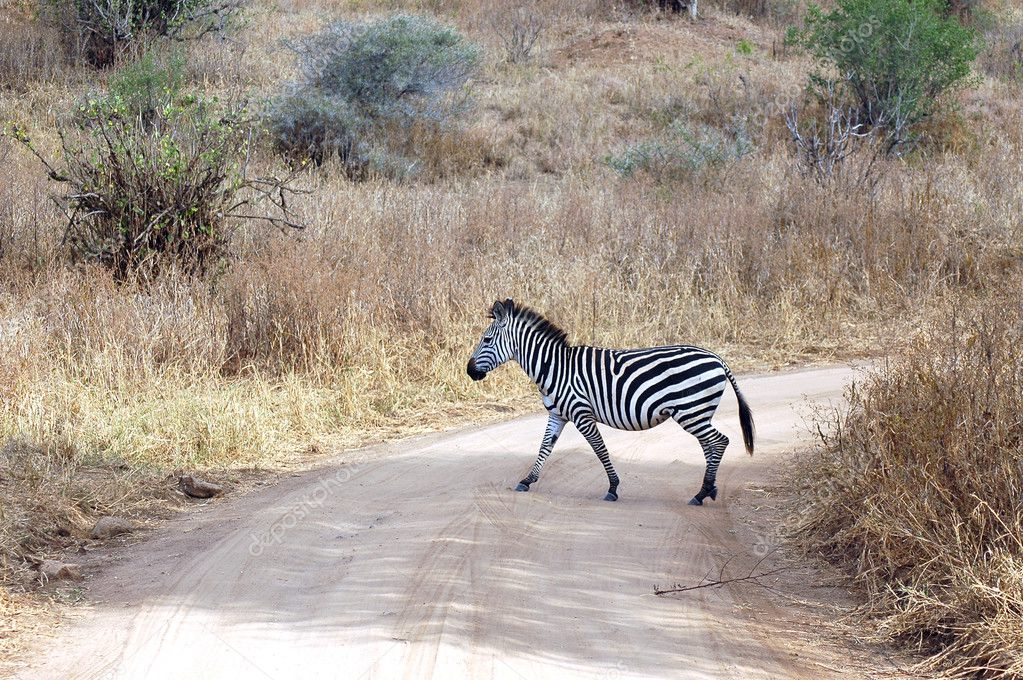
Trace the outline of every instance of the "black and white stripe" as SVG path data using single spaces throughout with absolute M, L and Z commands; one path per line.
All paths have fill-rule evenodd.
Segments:
M 690 346 L 674 346 L 624 350 L 569 345 L 565 332 L 534 311 L 508 300 L 496 302 L 491 312 L 492 320 L 468 363 L 467 372 L 476 381 L 508 360 L 515 359 L 538 386 L 549 414 L 548 424 L 535 465 L 517 487 L 522 492 L 538 480 L 544 464 L 567 422 L 572 422 L 589 443 L 600 460 L 610 481 L 606 500 L 617 500 L 619 479 L 597 427 L 598 423 L 625 430 L 645 430 L 672 418 L 701 443 L 707 464 L 702 487 L 689 504 L 700 505 L 706 497 L 717 498 L 716 473 L 729 439 L 712 425 L 711 419 L 729 383 L 738 398 L 740 423 L 747 452 L 753 454 L 754 434 L 753 416 L 732 374 L 721 358 L 707 350 Z

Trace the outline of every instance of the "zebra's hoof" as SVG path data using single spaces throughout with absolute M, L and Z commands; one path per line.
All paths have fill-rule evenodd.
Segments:
M 703 504 L 702 500 L 699 499 L 695 497 L 688 502 L 688 505 L 695 506 L 702 506 Z
M 605 495 L 604 500 L 606 501 L 613 502 L 618 500 L 618 495 L 615 493 L 609 492 Z
M 529 485 L 520 482 L 517 486 L 515 490 L 519 492 L 528 492 L 529 490 Z

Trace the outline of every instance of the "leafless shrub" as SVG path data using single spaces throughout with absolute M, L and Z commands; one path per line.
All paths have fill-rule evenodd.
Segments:
M 898 155 L 905 146 L 906 127 L 904 121 L 895 121 L 890 125 L 865 123 L 859 107 L 840 104 L 835 84 L 829 82 L 825 89 L 826 95 L 818 102 L 820 110 L 818 117 L 805 121 L 799 108 L 793 103 L 784 114 L 784 119 L 796 157 L 798 170 L 805 177 L 811 177 L 819 184 L 826 184 L 840 179 L 850 186 L 865 188 L 873 193 L 884 174 L 886 156 Z
M 491 26 L 505 48 L 505 60 L 509 63 L 523 63 L 529 61 L 536 43 L 549 24 L 548 20 L 536 10 L 523 6 L 501 12 L 491 19 Z
M 870 147 L 873 129 L 868 131 L 860 122 L 856 109 L 851 107 L 844 108 L 834 107 L 827 111 L 822 120 L 813 120 L 808 124 L 801 122 L 799 110 L 793 105 L 785 114 L 785 122 L 790 134 L 797 161 L 797 168 L 802 176 L 813 178 L 818 184 L 826 184 L 838 178 L 847 169 L 846 160 L 866 147 Z M 869 174 L 877 159 L 877 154 L 873 153 L 865 168 L 867 174 L 854 184 L 868 183 L 871 178 Z
M 86 60 L 97 67 L 110 66 L 129 47 L 139 43 L 148 37 L 166 37 L 179 40 L 200 38 L 210 33 L 222 31 L 242 7 L 243 0 L 73 0 L 73 6 L 60 14 L 62 27 L 67 35 L 78 44 Z

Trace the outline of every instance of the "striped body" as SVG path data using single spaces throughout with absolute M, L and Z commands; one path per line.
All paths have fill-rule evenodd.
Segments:
M 569 414 L 587 408 L 597 422 L 622 430 L 645 430 L 660 424 L 676 415 L 684 416 L 686 423 L 697 421 L 715 410 L 722 396 L 727 379 L 723 363 L 716 355 L 697 347 L 675 346 L 628 350 L 619 350 L 582 346 L 569 347 L 563 366 L 551 372 L 560 378 L 541 388 L 559 414 L 567 420 L 575 420 Z
M 704 349 L 685 345 L 621 350 L 569 345 L 564 332 L 534 311 L 508 301 L 495 303 L 492 312 L 494 321 L 486 331 L 468 364 L 467 373 L 476 381 L 508 360 L 515 359 L 538 387 L 549 414 L 547 428 L 536 462 L 517 488 L 523 492 L 538 480 L 543 466 L 566 423 L 573 422 L 597 454 L 609 478 L 609 490 L 605 500 L 617 500 L 618 477 L 596 425 L 601 424 L 624 430 L 645 430 L 672 419 L 697 438 L 703 449 L 707 465 L 701 490 L 690 503 L 700 506 L 706 497 L 716 498 L 716 472 L 729 439 L 712 426 L 711 419 L 729 383 L 738 398 L 740 421 L 747 451 L 752 454 L 754 437 L 752 415 L 730 370 L 716 354 Z

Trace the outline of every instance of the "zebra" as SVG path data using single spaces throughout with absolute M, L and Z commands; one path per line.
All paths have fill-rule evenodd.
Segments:
M 549 417 L 535 464 L 515 488 L 524 493 L 538 480 L 543 466 L 567 423 L 573 423 L 597 455 L 610 481 L 605 501 L 618 501 L 619 479 L 598 429 L 597 423 L 623 430 L 646 430 L 672 418 L 700 442 L 707 464 L 701 488 L 688 504 L 701 506 L 706 498 L 716 499 L 718 491 L 715 481 L 720 461 L 729 441 L 710 421 L 723 395 L 726 381 L 730 383 L 738 400 L 741 429 L 747 454 L 753 456 L 755 429 L 751 411 L 731 371 L 719 356 L 702 348 L 683 345 L 621 350 L 568 344 L 566 332 L 534 310 L 508 299 L 495 302 L 488 316 L 492 319 L 467 364 L 467 375 L 477 382 L 508 360 L 515 359 L 539 389 Z

